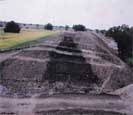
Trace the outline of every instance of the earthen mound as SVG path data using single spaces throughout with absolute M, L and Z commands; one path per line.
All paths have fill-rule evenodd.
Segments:
M 107 44 L 94 33 L 92 32 L 80 32 L 74 33 L 63 33 L 55 37 L 51 38 L 51 42 L 45 42 L 34 47 L 23 50 L 6 60 L 0 63 L 0 84 L 8 89 L 10 93 L 19 95 L 30 96 L 34 94 L 42 94 L 46 95 L 60 93 L 96 93 L 112 91 L 120 88 L 132 83 L 131 75 L 130 70 L 127 65 L 122 62 L 116 55 L 113 51 L 113 49 L 109 48 Z

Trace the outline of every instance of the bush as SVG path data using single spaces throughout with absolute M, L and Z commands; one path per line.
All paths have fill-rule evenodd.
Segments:
M 77 25 L 74 25 L 73 28 L 74 31 L 86 31 L 86 27 L 83 25 L 79 25 L 81 24 Z
M 44 28 L 47 30 L 53 30 L 53 25 L 49 23 L 47 24 L 46 24 Z
M 67 31 L 69 30 L 69 26 L 67 24 L 65 27 L 66 32 Z
M 9 22 L 8 22 L 5 27 L 4 30 L 4 32 L 19 33 L 20 32 L 20 28 L 18 24 L 13 21 Z

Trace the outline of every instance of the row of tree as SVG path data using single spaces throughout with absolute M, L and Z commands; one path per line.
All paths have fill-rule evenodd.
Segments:
M 4 30 L 4 32 L 19 33 L 20 33 L 21 28 L 20 28 L 19 24 L 13 21 L 10 22 L 8 22 L 5 27 Z M 53 30 L 53 25 L 49 23 L 45 25 L 44 28 L 48 30 Z
M 10 32 L 15 33 L 19 33 L 21 29 L 19 26 L 19 24 L 15 23 L 17 22 L 12 21 L 7 23 L 5 29 L 4 27 L 4 32 Z M 78 31 L 86 31 L 87 30 L 85 26 L 83 25 L 78 24 L 80 25 L 75 25 L 71 28 L 73 28 L 73 30 Z M 53 30 L 53 25 L 50 23 L 49 23 L 45 25 L 44 28 L 44 29 L 49 30 Z M 65 26 L 65 30 L 69 30 L 70 27 L 67 25 Z
M 78 24 L 80 25 L 73 25 L 72 29 L 76 31 L 87 31 L 86 27 L 84 25 Z M 46 24 L 44 28 L 48 30 L 53 30 L 53 25 L 49 23 L 47 24 Z M 69 30 L 70 27 L 67 25 L 65 27 L 66 32 L 68 30 Z

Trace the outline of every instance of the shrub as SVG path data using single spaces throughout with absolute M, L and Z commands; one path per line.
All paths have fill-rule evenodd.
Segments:
M 47 30 L 53 30 L 53 25 L 49 23 L 47 24 L 46 24 L 44 28 Z
M 20 32 L 20 28 L 18 24 L 13 21 L 9 22 L 8 22 L 5 27 L 4 30 L 4 32 L 19 33 Z
M 83 25 L 79 25 L 81 24 L 77 25 L 74 25 L 73 28 L 75 31 L 86 31 L 86 27 Z
M 67 24 L 65 27 L 66 32 L 67 31 L 69 30 L 69 26 Z

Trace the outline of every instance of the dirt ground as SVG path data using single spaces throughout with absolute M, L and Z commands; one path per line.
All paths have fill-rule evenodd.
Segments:
M 100 114 L 103 110 L 105 114 L 106 112 L 107 114 L 105 115 L 123 115 L 129 111 L 127 110 L 126 109 L 126 105 L 125 107 L 124 103 L 119 96 L 114 96 L 104 95 L 96 96 L 76 95 L 72 94 L 70 95 L 58 95 L 45 98 L 36 98 L 22 99 L 12 98 L 14 99 L 8 98 L 0 98 L 0 115 L 3 115 L 2 113 L 6 113 L 4 115 L 10 115 L 8 114 L 19 115 L 37 115 L 35 114 L 40 113 L 39 115 L 42 113 L 58 110 L 63 111 L 68 111 L 79 110 L 86 111 L 85 113 L 88 115 L 90 115 L 89 112 L 89 111 L 98 112 L 100 113 L 97 115 L 102 115 L 104 114 Z M 119 114 L 122 113 L 124 114 Z M 52 115 L 54 114 L 49 114 Z M 43 115 L 45 115 L 44 113 Z M 92 115 L 94 114 L 90 114 Z
M 34 97 L 28 98 L 12 98 L 0 97 L 0 115 L 62 115 L 67 115 L 62 112 L 68 112 L 70 112 L 66 114 L 68 115 L 133 115 L 133 85 L 130 85 L 126 87 L 118 90 L 109 95 L 105 94 L 99 95 L 93 95 L 73 94 L 63 94 L 44 97 L 43 94 L 37 95 L 32 96 Z M 63 113 L 59 114 L 58 112 L 59 111 Z M 56 114 L 54 113 L 57 112 Z

